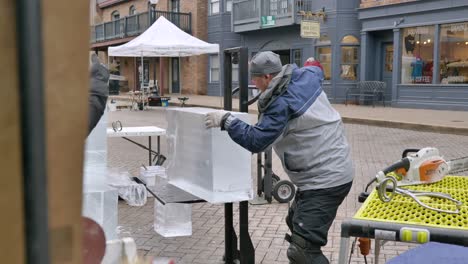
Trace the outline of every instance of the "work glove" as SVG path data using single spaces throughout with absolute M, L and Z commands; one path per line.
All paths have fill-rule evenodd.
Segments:
M 230 115 L 230 113 L 226 111 L 222 110 L 217 111 L 211 112 L 206 114 L 205 119 L 205 124 L 206 128 L 212 128 L 221 127 L 223 130 L 224 125 L 225 124 L 223 124 L 226 119 L 225 117 L 229 115 Z

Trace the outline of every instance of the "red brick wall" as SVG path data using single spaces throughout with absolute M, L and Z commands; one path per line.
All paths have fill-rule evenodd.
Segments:
M 379 6 L 395 4 L 403 3 L 408 2 L 417 1 L 415 0 L 361 0 L 360 8 L 365 8 Z
M 200 94 L 205 95 L 207 92 L 207 73 L 208 55 L 201 55 L 197 56 L 193 56 L 180 59 L 181 70 L 182 93 L 187 94 Z M 181 1 L 181 10 L 192 10 L 192 35 L 202 40 L 207 41 L 207 29 L 208 7 L 208 1 L 204 0 L 194 0 L 192 1 Z

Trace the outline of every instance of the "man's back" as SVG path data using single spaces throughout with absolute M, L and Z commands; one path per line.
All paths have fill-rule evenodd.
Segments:
M 341 185 L 351 181 L 354 173 L 350 155 L 350 150 L 344 134 L 344 128 L 339 114 L 331 105 L 320 84 L 321 72 L 311 67 L 294 70 L 287 90 L 267 109 L 265 114 L 274 109 L 288 107 L 289 120 L 281 136 L 275 141 L 274 148 L 281 160 L 284 168 L 291 180 L 302 190 L 327 188 Z

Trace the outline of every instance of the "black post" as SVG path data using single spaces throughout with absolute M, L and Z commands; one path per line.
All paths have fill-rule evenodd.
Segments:
M 232 54 L 230 50 L 225 50 L 224 53 L 224 64 L 223 62 L 224 68 L 223 66 L 224 72 L 223 76 L 224 98 L 224 110 L 228 111 L 232 110 L 232 60 L 231 58 Z
M 26 263 L 50 264 L 49 250 L 47 182 L 46 165 L 46 147 L 44 93 L 43 65 L 42 30 L 41 8 L 40 1 L 17 0 L 16 4 L 17 20 L 17 30 L 19 69 L 21 75 L 19 79 L 21 102 L 18 102 L 21 106 L 22 155 L 24 182 L 24 192 L 26 251 Z
M 243 47 L 239 49 L 239 53 L 238 55 L 239 59 L 238 63 L 239 63 L 238 72 L 239 76 L 238 81 L 239 79 L 239 85 L 240 89 L 239 94 L 239 111 L 242 112 L 248 112 L 248 51 L 246 47 Z M 231 76 L 231 74 L 228 75 Z
M 248 230 L 248 201 L 244 201 L 239 203 L 239 210 L 240 220 L 239 225 L 240 232 L 239 230 L 240 242 L 240 264 L 251 264 L 255 263 L 255 250 L 251 241 L 250 236 Z
M 233 246 L 237 248 L 237 243 L 235 244 L 234 245 L 232 237 L 233 238 L 232 234 L 234 233 L 233 224 L 233 210 L 232 203 L 225 203 L 225 263 L 228 264 L 233 264 L 234 258 L 234 254 L 235 250 L 233 250 Z
M 264 177 L 264 192 L 265 200 L 267 200 L 270 204 L 272 201 L 272 153 L 272 149 L 270 148 L 264 151 L 265 158 Z

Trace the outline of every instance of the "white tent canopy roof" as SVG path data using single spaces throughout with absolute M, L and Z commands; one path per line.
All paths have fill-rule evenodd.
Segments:
M 109 56 L 122 57 L 181 57 L 197 55 L 209 53 L 219 53 L 219 45 L 207 43 L 183 31 L 176 26 L 164 17 L 162 15 L 155 23 L 139 36 L 127 43 L 116 47 L 109 47 Z

